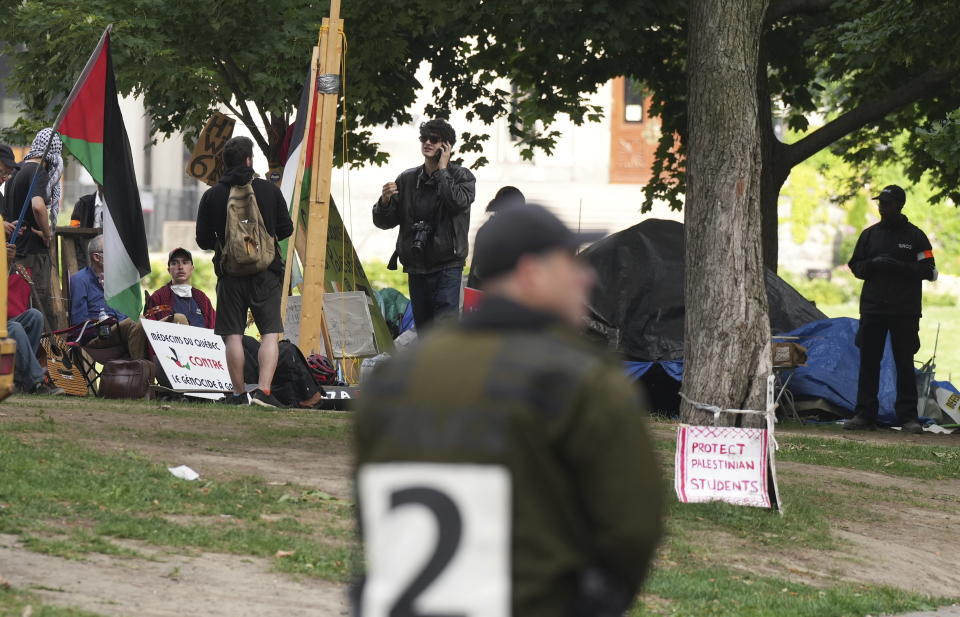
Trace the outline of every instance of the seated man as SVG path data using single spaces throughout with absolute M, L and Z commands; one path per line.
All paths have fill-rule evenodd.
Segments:
M 44 321 L 42 313 L 34 308 L 27 308 L 21 312 L 18 308 L 16 315 L 10 315 L 8 310 L 8 336 L 16 341 L 15 369 L 14 382 L 19 391 L 32 394 L 60 395 L 66 393 L 63 389 L 50 384 L 47 378 L 46 371 L 37 358 Z M 16 248 L 15 244 L 7 244 L 7 258 L 12 261 Z
M 88 265 L 70 277 L 70 326 L 77 325 L 89 320 L 94 322 L 99 320 L 102 311 L 116 319 L 117 324 L 111 326 L 109 336 L 103 337 L 99 336 L 86 344 L 91 347 L 111 347 L 123 343 L 131 359 L 146 359 L 147 340 L 142 327 L 122 313 L 108 306 L 105 300 L 103 285 L 104 264 L 103 247 L 103 236 L 96 236 L 88 245 Z
M 175 323 L 210 329 L 215 328 L 216 312 L 206 294 L 192 286 L 191 280 L 194 269 L 191 253 L 183 248 L 177 248 L 168 255 L 168 270 L 172 280 L 151 295 L 146 306 L 147 311 L 163 306 L 169 306 L 169 310 L 159 311 L 149 317 L 162 321 L 170 319 Z

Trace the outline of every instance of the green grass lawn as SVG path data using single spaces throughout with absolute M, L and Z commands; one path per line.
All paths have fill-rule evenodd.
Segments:
M 119 559 L 146 559 L 129 540 L 188 554 L 200 550 L 271 559 L 278 571 L 339 582 L 349 582 L 359 568 L 353 504 L 317 488 L 241 475 L 189 482 L 175 479 L 159 461 L 143 454 L 181 445 L 229 456 L 240 448 L 267 447 L 282 453 L 285 448 L 309 449 L 321 458 L 329 447 L 344 453 L 350 434 L 349 414 L 279 413 L 211 405 L 163 405 L 147 402 L 91 401 L 84 415 L 84 401 L 20 397 L 0 408 L 0 533 L 17 534 L 28 549 L 78 560 L 88 553 L 103 553 Z M 845 544 L 830 533 L 834 525 L 875 519 L 874 503 L 938 511 L 954 504 L 933 503 L 894 488 L 871 485 L 827 486 L 810 472 L 781 472 L 780 483 L 786 514 L 716 503 L 681 505 L 675 499 L 670 478 L 674 441 L 668 436 L 673 424 L 656 422 L 656 446 L 664 462 L 668 533 L 645 591 L 630 615 L 715 616 L 860 617 L 934 608 L 952 601 L 877 585 L 866 585 L 835 578 L 796 581 L 789 570 L 757 573 L 745 566 L 758 556 L 801 550 L 841 556 Z M 951 440 L 932 445 L 852 442 L 838 438 L 827 429 L 812 429 L 801 436 L 780 435 L 781 460 L 816 466 L 877 470 L 890 477 L 918 478 L 928 482 L 960 476 L 960 448 Z M 39 604 L 29 590 L 3 589 L 0 583 L 0 617 L 19 615 L 26 603 L 34 606 L 34 615 L 79 616 L 88 614 Z M 82 417 L 110 413 L 111 429 L 90 429 Z M 725 539 L 727 549 L 716 551 L 718 541 Z
M 921 349 L 915 356 L 915 361 L 925 362 L 932 357 L 939 327 L 939 342 L 936 355 L 937 379 L 952 381 L 952 375 L 960 382 L 960 307 L 933 306 L 925 308 L 920 324 Z M 821 305 L 817 307 L 830 317 L 859 317 L 858 305 L 853 303 L 838 305 Z

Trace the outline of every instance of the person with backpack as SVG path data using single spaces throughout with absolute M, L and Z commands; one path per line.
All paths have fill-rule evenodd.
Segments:
M 218 279 L 215 333 L 224 338 L 228 369 L 233 385 L 233 395 L 226 398 L 229 404 L 281 407 L 270 391 L 279 356 L 278 344 L 284 329 L 280 310 L 284 267 L 278 242 L 292 235 L 293 226 L 285 200 L 279 188 L 267 181 L 256 177 L 253 168 L 253 142 L 249 137 L 239 136 L 229 139 L 223 149 L 225 173 L 218 183 L 206 191 L 200 200 L 195 239 L 200 248 L 215 251 L 214 266 Z M 243 336 L 248 308 L 252 314 L 261 336 L 258 387 L 249 394 L 245 393 Z

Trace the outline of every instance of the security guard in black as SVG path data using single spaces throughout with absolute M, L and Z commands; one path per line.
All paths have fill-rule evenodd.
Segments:
M 931 245 L 925 233 L 913 224 L 901 213 L 905 200 L 905 192 L 900 186 L 889 185 L 877 197 L 881 221 L 863 231 L 848 265 L 856 277 L 864 280 L 860 301 L 860 327 L 857 338 L 861 359 L 855 417 L 844 426 L 851 430 L 874 429 L 879 406 L 878 396 L 880 367 L 887 334 L 890 334 L 894 358 L 897 369 L 897 398 L 895 407 L 898 421 L 909 432 L 923 431 L 917 421 L 917 394 L 913 358 L 920 346 L 919 330 L 922 302 L 921 281 L 934 281 L 937 275 Z

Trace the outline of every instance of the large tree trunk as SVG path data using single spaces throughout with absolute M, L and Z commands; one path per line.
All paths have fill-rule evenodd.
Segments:
M 771 371 L 770 332 L 763 274 L 760 197 L 761 179 L 761 138 L 757 94 L 757 70 L 762 21 L 768 0 L 691 0 L 689 20 L 687 182 L 685 214 L 686 253 L 685 300 L 686 307 L 683 392 L 689 399 L 726 408 L 765 409 L 766 378 Z M 684 402 L 681 408 L 682 421 L 698 424 L 712 424 L 713 416 Z M 759 417 L 745 417 L 743 425 L 758 425 Z M 738 419 L 727 414 L 721 419 L 724 424 L 735 424 Z

